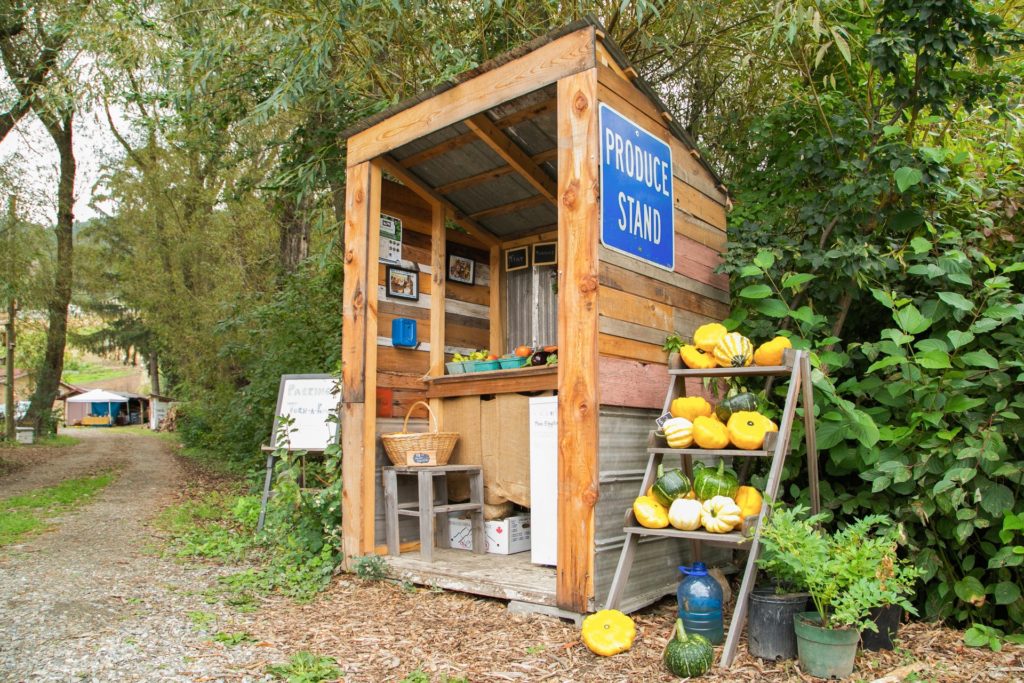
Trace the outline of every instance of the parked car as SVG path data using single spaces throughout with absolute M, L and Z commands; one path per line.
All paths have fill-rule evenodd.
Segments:
M 27 413 L 31 402 L 26 400 L 16 402 L 14 414 L 16 422 L 23 419 Z M 6 405 L 0 400 L 0 420 L 5 419 L 6 415 Z

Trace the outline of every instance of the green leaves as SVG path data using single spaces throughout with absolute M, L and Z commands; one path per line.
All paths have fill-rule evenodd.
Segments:
M 944 302 L 954 308 L 964 311 L 970 312 L 974 310 L 974 304 L 959 293 L 943 291 L 938 293 L 938 297 Z
M 999 362 L 986 350 L 982 350 L 967 352 L 958 357 L 965 363 L 971 366 L 995 369 L 999 367 Z
M 896 170 L 893 175 L 895 181 L 901 194 L 911 187 L 921 182 L 923 176 L 921 171 L 916 168 L 903 166 Z
M 916 306 L 910 304 L 900 309 L 893 313 L 893 319 L 902 330 L 910 335 L 915 335 L 925 331 L 930 327 L 932 321 L 922 315 Z
M 985 603 L 986 597 L 985 588 L 978 579 L 972 576 L 967 576 L 954 584 L 954 590 L 957 596 L 963 601 L 978 606 Z
M 749 285 L 739 292 L 739 297 L 747 299 L 763 299 L 772 295 L 772 290 L 768 285 L 760 284 Z

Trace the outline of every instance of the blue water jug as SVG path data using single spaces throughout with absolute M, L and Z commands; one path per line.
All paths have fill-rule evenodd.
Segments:
M 695 562 L 692 567 L 680 566 L 679 568 L 686 576 L 680 583 L 677 592 L 678 612 L 687 633 L 700 633 L 713 644 L 721 644 L 724 639 L 724 630 L 722 609 L 723 591 L 717 580 L 708 574 L 705 564 L 701 562 Z

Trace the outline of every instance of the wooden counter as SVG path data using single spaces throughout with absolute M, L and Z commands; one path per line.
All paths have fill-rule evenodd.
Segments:
M 431 398 L 553 390 L 557 390 L 558 378 L 558 368 L 554 366 L 532 367 L 440 376 L 426 379 L 428 386 L 427 396 Z

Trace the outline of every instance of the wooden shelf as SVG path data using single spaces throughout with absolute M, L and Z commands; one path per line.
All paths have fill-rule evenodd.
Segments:
M 556 390 L 558 385 L 558 366 L 542 366 L 468 373 L 425 378 L 428 388 L 427 394 L 428 398 L 465 396 L 533 391 Z
M 693 377 L 722 377 L 745 376 L 783 376 L 790 375 L 793 371 L 795 359 L 794 350 L 788 349 L 784 351 L 783 364 L 778 366 L 757 366 L 753 365 L 745 367 L 721 367 L 706 369 L 671 369 L 667 372 L 670 376 Z
M 732 546 L 743 546 L 749 544 L 752 538 L 743 535 L 739 532 L 719 533 L 712 533 L 705 531 L 683 531 L 670 527 L 657 529 L 640 526 L 626 526 L 623 531 L 642 536 L 658 536 L 689 540 L 697 540 L 705 543 Z
M 745 450 L 732 448 L 726 449 L 708 449 L 698 448 L 676 449 L 668 447 L 651 447 L 647 449 L 648 454 L 677 455 L 704 456 L 728 456 L 751 457 L 771 457 L 774 453 L 778 433 L 771 432 L 766 435 L 762 449 L 752 450 Z

